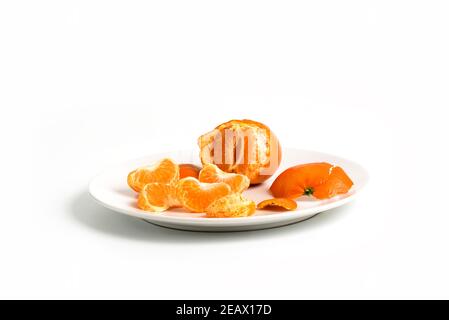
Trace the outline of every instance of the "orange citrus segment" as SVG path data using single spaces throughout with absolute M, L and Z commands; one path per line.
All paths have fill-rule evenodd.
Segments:
M 227 184 L 222 182 L 218 183 L 200 183 L 197 179 L 190 177 L 179 180 L 177 187 L 177 195 L 183 207 L 193 212 L 205 212 L 206 208 L 215 200 L 231 193 L 231 189 Z
M 254 201 L 246 199 L 240 194 L 234 193 L 218 199 L 211 203 L 206 210 L 206 216 L 210 218 L 219 218 L 242 217 L 246 217 L 252 215 L 256 210 L 256 206 Z
M 250 181 L 248 177 L 244 175 L 231 173 L 227 173 L 219 169 L 216 165 L 212 164 L 206 164 L 200 172 L 199 175 L 199 181 L 209 183 L 223 182 L 227 184 L 231 187 L 232 192 L 240 193 L 247 189 L 250 185 Z
M 179 178 L 181 179 L 187 177 L 193 177 L 198 179 L 199 173 L 201 169 L 201 168 L 195 165 L 191 164 L 180 164 L 179 167 L 180 174 Z
M 146 184 L 155 182 L 169 184 L 178 182 L 179 176 L 179 168 L 177 164 L 170 159 L 166 158 L 151 166 L 139 168 L 129 173 L 127 181 L 128 181 L 128 184 L 134 191 L 139 192 L 143 189 Z
M 176 207 L 181 206 L 177 198 L 176 190 L 176 186 L 172 184 L 154 183 L 150 183 L 145 185 L 143 189 L 138 196 L 138 200 L 137 205 L 140 209 L 148 211 L 159 212 L 166 210 L 172 207 Z
M 324 199 L 332 197 L 339 194 L 347 193 L 353 185 L 352 181 L 342 168 L 323 162 L 321 163 L 313 163 L 297 165 L 286 170 L 277 177 L 270 188 L 271 193 L 278 198 L 284 198 L 295 199 L 304 195 L 313 196 L 319 199 Z
M 261 202 L 257 205 L 257 209 L 276 209 L 295 210 L 297 207 L 297 202 L 291 199 L 283 198 L 274 198 L 272 199 L 268 199 Z

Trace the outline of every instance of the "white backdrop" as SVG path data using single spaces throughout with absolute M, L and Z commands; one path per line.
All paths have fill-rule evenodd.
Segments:
M 449 3 L 443 1 L 236 1 L 5 1 L 0 4 L 0 109 L 1 157 L 0 298 L 213 298 L 275 299 L 280 298 L 449 298 L 449 279 L 447 189 L 448 184 L 447 119 L 449 76 Z M 114 213 L 95 204 L 86 193 L 89 179 L 108 165 L 160 151 L 195 148 L 196 137 L 231 118 L 249 118 L 267 123 L 286 146 L 332 153 L 362 163 L 371 173 L 371 183 L 362 196 L 350 205 L 324 213 L 303 223 L 266 231 L 220 234 L 194 233 L 164 229 Z

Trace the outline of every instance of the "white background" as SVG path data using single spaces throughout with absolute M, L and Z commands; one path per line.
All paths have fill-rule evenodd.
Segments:
M 0 298 L 214 298 L 449 298 L 449 242 L 447 120 L 449 77 L 449 3 L 445 1 L 164 1 L 2 1 L 0 5 L 0 133 L 1 145 Z M 183 232 L 160 228 L 104 209 L 92 201 L 86 191 L 89 179 L 106 166 L 159 151 L 194 148 L 197 136 L 232 118 L 249 118 L 267 123 L 278 135 L 283 145 L 332 153 L 361 163 L 371 172 L 371 184 L 355 203 L 322 214 L 303 223 L 277 229 L 243 233 L 214 234 Z

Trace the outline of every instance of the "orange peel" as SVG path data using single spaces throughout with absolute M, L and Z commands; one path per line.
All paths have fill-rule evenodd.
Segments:
M 287 169 L 278 176 L 269 189 L 275 198 L 286 198 L 295 199 L 302 196 L 313 196 L 318 199 L 327 199 L 337 195 L 347 193 L 353 185 L 353 182 L 342 168 L 325 162 L 319 163 L 310 163 L 298 165 Z
M 262 201 L 257 205 L 257 209 L 283 209 L 291 211 L 297 209 L 297 202 L 291 199 L 285 198 L 273 198 L 271 199 L 267 199 Z

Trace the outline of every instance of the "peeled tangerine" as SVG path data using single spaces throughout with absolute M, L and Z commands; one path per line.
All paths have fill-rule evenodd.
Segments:
M 348 192 L 353 185 L 352 181 L 342 168 L 328 163 L 323 162 L 321 163 L 313 163 L 297 165 L 286 170 L 279 175 L 273 183 L 270 189 L 274 197 L 294 199 L 304 195 L 313 196 L 318 199 L 325 199 L 330 198 L 339 194 L 344 194 Z
M 178 207 L 181 205 L 177 197 L 176 191 L 176 186 L 172 184 L 156 183 L 149 183 L 144 186 L 143 190 L 139 193 L 137 207 L 143 210 L 157 212 L 161 212 L 166 210 L 172 207 Z
M 213 202 L 218 199 L 232 193 L 231 188 L 225 182 L 213 183 L 200 183 L 197 179 L 190 177 L 179 180 L 177 187 L 177 195 L 180 202 L 183 207 L 193 212 L 205 212 L 207 207 Z
M 173 161 L 171 159 L 165 158 L 153 165 L 145 167 L 139 168 L 129 173 L 127 180 L 128 184 L 133 190 L 137 192 L 141 192 L 146 184 L 155 182 L 159 183 L 170 184 L 176 183 L 179 179 L 179 166 Z
M 236 193 L 240 193 L 247 189 L 250 185 L 250 181 L 248 177 L 244 175 L 231 173 L 227 173 L 219 169 L 216 165 L 212 164 L 206 164 L 200 172 L 199 175 L 199 181 L 209 183 L 223 182 L 227 184 L 231 187 L 232 192 Z
M 250 120 L 232 120 L 218 126 L 212 131 L 203 135 L 197 140 L 200 148 L 200 157 L 203 165 L 210 164 L 216 164 L 223 172 L 241 174 L 247 176 L 250 180 L 250 184 L 257 184 L 261 183 L 273 175 L 278 168 L 281 160 L 281 148 L 278 140 L 274 133 L 265 124 Z
M 246 217 L 252 215 L 256 211 L 256 207 L 255 202 L 244 198 L 241 194 L 234 193 L 218 199 L 209 205 L 206 210 L 206 216 L 210 218 L 221 218 L 242 217 Z

